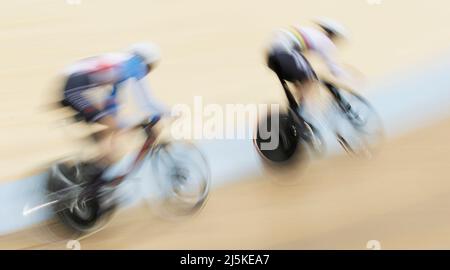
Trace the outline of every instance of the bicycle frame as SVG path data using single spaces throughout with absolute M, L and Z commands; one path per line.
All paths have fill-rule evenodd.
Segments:
M 285 80 L 283 79 L 277 74 L 281 84 L 284 90 L 284 91 L 289 103 L 289 105 L 293 110 L 297 110 L 299 106 L 287 84 Z
M 142 164 L 142 162 L 147 155 L 150 151 L 156 139 L 156 137 L 154 133 L 151 129 L 156 123 L 151 124 L 143 125 L 142 124 L 143 129 L 144 129 L 147 136 L 147 137 L 143 145 L 139 151 L 137 155 L 130 166 L 125 173 L 116 177 L 110 181 L 108 181 L 105 185 L 114 187 L 118 185 L 124 181 L 126 177 L 138 167 Z
M 139 151 L 137 155 L 130 166 L 125 173 L 116 177 L 110 181 L 104 181 L 100 182 L 96 187 L 106 186 L 110 186 L 115 187 L 122 183 L 129 174 L 142 164 L 143 160 L 151 150 L 154 145 L 155 139 L 156 141 L 156 136 L 152 129 L 152 128 L 158 121 L 151 123 L 141 124 L 140 126 L 145 130 L 147 137 L 143 145 Z M 50 201 L 36 206 L 31 208 L 27 208 L 23 210 L 23 215 L 28 215 L 42 208 L 46 207 L 51 206 L 58 203 L 61 198 L 58 196 L 62 196 L 64 197 L 66 192 L 70 192 L 72 189 L 81 187 L 83 189 L 80 194 L 88 194 L 94 190 L 90 188 L 85 190 L 82 186 L 77 185 L 65 188 L 61 190 L 54 192 L 50 195 Z

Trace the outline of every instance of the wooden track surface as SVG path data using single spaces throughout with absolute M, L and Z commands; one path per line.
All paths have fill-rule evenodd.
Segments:
M 67 133 L 82 133 L 74 128 L 64 132 L 55 121 L 63 117 L 60 113 L 47 111 L 46 104 L 55 100 L 59 71 L 74 60 L 102 52 L 121 49 L 135 41 L 152 40 L 160 44 L 165 57 L 151 80 L 156 95 L 169 104 L 192 103 L 193 95 L 201 95 L 207 103 L 253 103 L 277 101 L 282 98 L 277 82 L 263 64 L 264 43 L 274 28 L 298 22 L 304 22 L 316 15 L 332 16 L 346 23 L 353 33 L 353 43 L 341 52 L 343 60 L 358 68 L 370 80 L 380 78 L 386 74 L 425 60 L 450 46 L 448 3 L 443 1 L 424 2 L 420 0 L 382 1 L 381 5 L 371 6 L 364 0 L 335 1 L 329 0 L 311 1 L 280 1 L 140 0 L 127 1 L 82 0 L 80 5 L 72 6 L 61 0 L 45 0 L 39 1 L 17 0 L 0 3 L 0 49 L 1 53 L 0 76 L 2 83 L 0 106 L 0 181 L 12 181 L 34 173 L 46 162 L 76 150 L 77 145 L 73 138 L 67 139 Z M 105 230 L 81 241 L 82 248 L 90 249 L 239 248 L 345 248 L 365 249 L 368 240 L 379 240 L 383 248 L 450 248 L 449 225 L 450 188 L 448 163 L 450 122 L 448 121 L 387 143 L 380 155 L 373 161 L 359 161 L 341 157 L 315 163 L 301 174 L 295 172 L 271 174 L 214 190 L 204 211 L 194 218 L 176 223 L 161 220 L 143 213 L 146 209 L 141 207 L 121 212 Z M 0 237 L 0 248 L 65 248 L 65 242 L 43 245 L 42 227 Z M 268 179 L 298 179 L 298 185 L 278 185 Z

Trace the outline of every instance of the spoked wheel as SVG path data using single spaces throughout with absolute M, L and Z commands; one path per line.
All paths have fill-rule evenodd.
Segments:
M 297 112 L 289 108 L 289 115 L 294 119 L 296 119 L 295 123 L 299 123 L 296 128 L 300 131 L 300 136 L 302 140 L 305 144 L 310 156 L 320 158 L 324 156 L 326 152 L 326 144 L 322 136 L 320 131 L 313 125 L 304 119 L 303 117 L 299 116 Z
M 156 145 L 152 152 L 154 158 L 153 163 L 153 171 L 156 178 L 159 190 L 157 201 L 150 201 L 151 206 L 156 208 L 159 213 L 165 217 L 174 218 L 191 215 L 199 211 L 205 203 L 209 194 L 210 184 L 210 168 L 205 158 L 199 149 L 195 146 L 187 142 L 175 141 L 170 142 L 164 142 Z
M 259 153 L 265 160 L 276 163 L 283 163 L 293 159 L 296 154 L 298 154 L 297 150 L 300 137 L 298 127 L 291 116 L 286 113 L 269 113 L 265 118 L 261 119 L 256 129 L 256 133 L 254 139 L 254 143 Z
M 299 158 L 306 157 L 308 152 L 317 155 L 322 155 L 324 151 L 324 142 L 318 131 L 310 124 L 306 122 L 291 109 L 289 109 L 288 113 L 268 114 L 266 118 L 262 119 L 258 124 L 254 141 L 255 146 L 262 157 L 266 160 L 276 164 L 286 164 Z
M 340 109 L 351 126 L 351 130 L 344 131 L 337 134 L 339 143 L 343 146 L 345 150 L 351 154 L 362 157 L 370 158 L 373 154 L 375 147 L 383 138 L 383 128 L 381 119 L 369 102 L 365 98 L 358 94 L 351 91 L 340 89 L 343 100 L 352 106 L 350 110 L 345 110 L 340 105 Z
M 106 224 L 113 211 L 109 211 L 105 212 L 101 210 L 100 202 L 99 198 L 92 196 L 88 196 L 82 195 L 88 184 L 82 180 L 82 172 L 77 164 L 59 163 L 52 166 L 47 183 L 48 196 L 53 202 L 52 207 L 57 219 L 64 225 L 64 229 L 58 229 L 57 233 L 64 237 L 76 237 L 99 230 Z

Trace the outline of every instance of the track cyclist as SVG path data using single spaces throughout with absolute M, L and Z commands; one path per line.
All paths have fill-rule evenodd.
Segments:
M 155 99 L 146 81 L 146 77 L 156 66 L 160 58 L 160 50 L 154 43 L 138 43 L 129 47 L 126 52 L 108 53 L 80 60 L 70 66 L 64 71 L 65 83 L 63 89 L 63 105 L 68 106 L 75 110 L 82 120 L 88 123 L 97 123 L 106 127 L 97 137 L 101 152 L 100 156 L 94 160 L 83 163 L 83 178 L 90 180 L 103 181 L 102 173 L 113 163 L 113 158 L 115 142 L 119 134 L 126 130 L 127 126 L 118 120 L 117 115 L 120 107 L 117 100 L 118 94 L 124 87 L 126 83 L 131 83 L 133 96 L 140 108 L 151 121 L 158 121 L 160 117 L 169 113 L 168 107 Z M 98 87 L 111 87 L 110 91 L 106 98 L 99 105 L 86 96 L 93 91 L 97 91 Z
M 349 75 L 336 60 L 337 43 L 348 40 L 349 35 L 346 29 L 339 23 L 327 18 L 319 18 L 314 21 L 317 27 L 299 26 L 293 26 L 277 30 L 271 40 L 267 54 L 267 66 L 278 75 L 280 79 L 290 82 L 294 85 L 297 98 L 301 111 L 304 93 L 310 89 L 318 80 L 317 76 L 304 54 L 310 52 L 318 56 L 325 63 L 332 75 L 342 83 L 350 79 Z M 336 88 L 331 85 L 326 85 L 341 107 L 346 112 L 350 112 L 351 106 L 342 99 Z

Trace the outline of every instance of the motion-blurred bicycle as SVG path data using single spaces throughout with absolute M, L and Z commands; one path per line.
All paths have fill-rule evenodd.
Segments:
M 146 137 L 145 141 L 129 166 L 125 173 L 118 175 L 109 181 L 91 182 L 84 177 L 85 169 L 89 167 L 89 163 L 72 158 L 60 161 L 52 165 L 48 173 L 47 192 L 45 202 L 27 210 L 27 214 L 44 209 L 51 209 L 58 219 L 72 235 L 80 236 L 94 232 L 102 228 L 110 219 L 119 206 L 126 198 L 118 191 L 120 186 L 128 179 L 133 180 L 130 176 L 138 172 L 142 166 L 151 166 L 153 177 L 147 175 L 136 179 L 155 182 L 158 189 L 157 201 L 153 198 L 146 198 L 154 210 L 155 204 L 159 213 L 176 217 L 192 215 L 201 209 L 208 197 L 210 186 L 210 169 L 207 161 L 201 151 L 193 144 L 187 141 L 181 141 L 169 139 L 161 139 L 158 133 L 153 128 L 160 119 L 153 121 L 145 121 L 135 127 L 144 130 Z
M 294 160 L 294 157 L 309 157 L 313 156 L 320 157 L 326 152 L 326 143 L 319 130 L 311 123 L 306 120 L 299 112 L 299 106 L 291 92 L 287 83 L 283 79 L 279 78 L 288 101 L 288 105 L 285 111 L 276 114 L 270 113 L 263 119 L 259 121 L 254 138 L 254 143 L 260 155 L 265 160 L 273 164 L 285 164 L 289 161 Z M 376 112 L 367 99 L 355 92 L 351 90 L 336 87 L 333 83 L 325 80 L 319 80 L 319 83 L 326 88 L 332 97 L 331 110 L 342 116 L 338 121 L 344 122 L 348 124 L 347 130 L 340 130 L 336 128 L 333 132 L 338 142 L 347 153 L 353 156 L 360 157 L 371 157 L 377 145 L 383 137 L 383 129 L 381 120 Z M 277 147 L 267 148 L 262 147 L 272 141 L 279 142 Z M 271 127 L 272 117 L 278 117 L 278 127 Z M 279 138 L 274 138 L 265 134 L 273 134 Z

